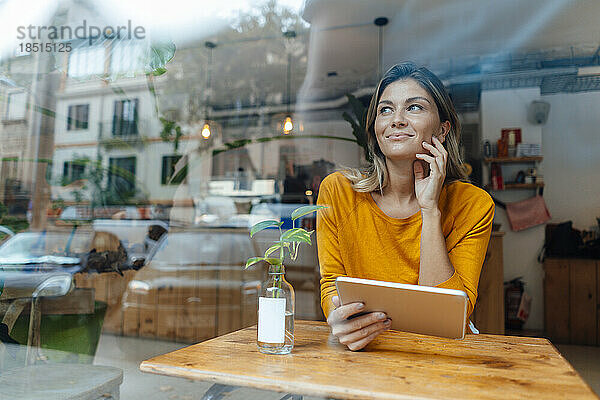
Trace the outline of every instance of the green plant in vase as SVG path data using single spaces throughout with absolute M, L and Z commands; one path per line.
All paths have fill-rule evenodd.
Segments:
M 298 257 L 298 250 L 301 243 L 311 244 L 311 236 L 313 232 L 295 226 L 295 221 L 326 206 L 305 206 L 296 209 L 291 213 L 292 229 L 282 231 L 283 222 L 272 220 L 261 221 L 251 228 L 250 237 L 269 227 L 278 227 L 280 235 L 279 240 L 275 241 L 265 252 L 262 257 L 252 257 L 247 260 L 245 268 L 263 261 L 269 265 L 268 278 L 262 285 L 259 297 L 258 312 L 258 321 L 257 344 L 259 351 L 269 354 L 289 354 L 294 346 L 294 321 L 295 299 L 294 289 L 285 279 L 285 257 L 289 256 L 292 261 Z

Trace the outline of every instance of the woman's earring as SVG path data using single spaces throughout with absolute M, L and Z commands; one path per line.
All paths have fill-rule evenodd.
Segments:
M 444 129 L 443 128 L 439 136 L 440 138 L 440 142 L 444 143 L 445 139 L 446 134 Z

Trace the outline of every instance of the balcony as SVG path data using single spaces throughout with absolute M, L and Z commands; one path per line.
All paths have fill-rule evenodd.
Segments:
M 115 119 L 116 120 L 107 120 L 99 123 L 99 141 L 101 145 L 107 148 L 125 148 L 134 146 L 139 147 L 145 146 L 148 141 L 148 137 L 151 129 L 151 124 L 150 120 L 144 119 L 143 120 L 131 121 Z

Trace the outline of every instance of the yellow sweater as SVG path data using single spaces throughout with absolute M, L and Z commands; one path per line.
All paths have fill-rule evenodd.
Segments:
M 370 193 L 357 192 L 352 189 L 350 181 L 337 171 L 326 177 L 320 186 L 317 204 L 329 206 L 317 213 L 317 240 L 321 277 L 321 304 L 326 317 L 333 308 L 331 297 L 336 295 L 335 280 L 338 276 L 344 276 L 412 284 L 418 284 L 422 220 L 420 211 L 410 217 L 401 219 L 389 217 L 377 206 Z M 442 214 L 442 227 L 450 260 L 455 270 L 453 276 L 436 287 L 463 290 L 469 297 L 467 316 L 471 314 L 477 298 L 477 287 L 491 232 L 494 209 L 494 204 L 487 192 L 471 184 L 460 182 L 455 182 L 444 186 L 440 194 L 439 207 Z

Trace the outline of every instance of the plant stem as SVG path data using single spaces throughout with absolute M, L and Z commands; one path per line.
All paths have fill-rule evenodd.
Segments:
M 280 225 L 278 227 L 280 234 L 280 238 L 279 242 L 280 248 L 280 267 L 283 263 L 284 257 L 284 248 L 282 240 L 282 237 L 283 233 Z

